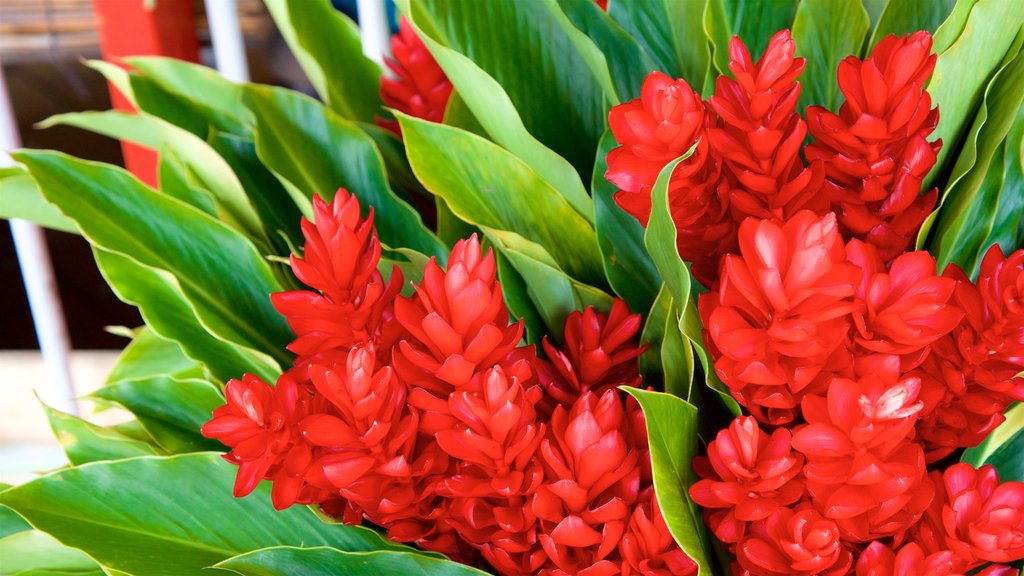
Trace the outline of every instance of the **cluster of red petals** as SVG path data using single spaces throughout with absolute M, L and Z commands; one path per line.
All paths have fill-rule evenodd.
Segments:
M 855 237 L 875 246 L 886 262 L 909 248 L 921 224 L 935 206 L 938 189 L 919 195 L 923 180 L 934 164 L 942 142 L 925 140 L 938 123 L 938 108 L 931 108 L 931 98 L 924 89 L 934 69 L 936 56 L 931 53 L 932 36 L 923 30 L 904 37 L 888 36 L 878 43 L 868 58 L 862 61 L 852 55 L 841 62 L 837 73 L 839 87 L 846 100 L 837 115 L 817 106 L 808 107 L 807 114 L 811 134 L 816 140 L 806 150 L 807 158 L 825 163 L 827 194 L 848 238 Z
M 398 33 L 392 36 L 391 43 L 392 57 L 385 57 L 385 63 L 392 75 L 382 75 L 380 93 L 384 104 L 410 116 L 436 122 L 442 122 L 453 87 L 444 72 L 410 24 L 403 17 L 400 21 Z M 377 118 L 378 124 L 400 136 L 401 132 L 397 121 Z
M 372 226 L 372 212 L 364 219 L 355 198 L 340 190 L 331 204 L 314 201 L 315 223 L 302 222 L 307 242 L 303 258 L 293 257 L 293 270 L 311 289 L 274 294 L 273 301 L 295 330 L 296 365 L 272 387 L 252 375 L 228 383 L 226 405 L 218 408 L 202 432 L 232 448 L 225 458 L 239 466 L 235 495 L 248 495 L 263 478 L 273 481 L 273 505 L 312 504 L 349 524 L 374 523 L 398 542 L 411 542 L 468 563 L 486 562 L 503 575 L 680 575 L 696 573 L 696 565 L 676 544 L 655 501 L 645 423 L 638 404 L 626 401 L 618 386 L 639 384 L 637 337 L 642 321 L 618 300 L 607 315 L 589 309 L 569 315 L 561 347 L 545 340 L 546 359 L 538 358 L 534 346 L 522 346 L 523 323 L 510 324 L 492 252 L 484 253 L 476 236 L 455 245 L 446 270 L 431 259 L 409 296 L 400 295 L 401 274 L 395 269 L 386 283 L 377 269 L 382 249 Z

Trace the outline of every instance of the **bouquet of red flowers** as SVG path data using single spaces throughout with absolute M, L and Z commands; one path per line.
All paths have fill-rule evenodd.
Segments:
M 149 188 L 118 169 L 44 152 L 16 153 L 25 169 L 0 180 L 39 188 L 22 210 L 55 203 L 42 223 L 79 231 L 94 245 L 98 264 L 119 296 L 139 307 L 146 321 L 98 397 L 131 410 L 139 428 L 106 429 L 50 410 L 74 466 L 0 493 L 0 501 L 30 523 L 6 538 L 49 538 L 57 551 L 89 554 L 80 566 L 122 574 L 194 574 L 207 567 L 245 575 L 322 574 L 682 575 L 728 573 L 754 576 L 1018 574 L 1024 553 L 1024 396 L 1024 173 L 1021 169 L 1024 87 L 1023 17 L 964 0 L 950 9 L 910 15 L 896 4 L 871 13 L 858 2 L 803 2 L 790 13 L 766 11 L 761 22 L 720 0 L 697 2 L 699 20 L 672 3 L 531 0 L 520 2 L 405 2 L 384 74 L 361 54 L 351 24 L 320 2 L 267 2 L 325 104 L 283 89 L 231 83 L 194 66 L 153 58 L 129 59 L 130 70 L 92 63 L 133 100 L 140 114 L 70 114 L 53 120 L 140 142 L 160 152 L 159 187 Z M 119 551 L 120 538 L 152 556 Z

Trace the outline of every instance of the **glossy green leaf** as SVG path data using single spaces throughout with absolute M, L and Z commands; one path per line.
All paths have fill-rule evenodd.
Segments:
M 933 75 L 927 89 L 931 96 L 933 104 L 939 107 L 942 119 L 931 137 L 941 138 L 945 145 L 939 153 L 937 162 L 924 183 L 924 189 L 932 187 L 936 177 L 948 173 L 951 165 L 958 160 L 950 155 L 959 150 L 958 144 L 971 124 L 978 106 L 995 72 L 1000 68 L 1016 38 L 1024 25 L 1024 10 L 1007 9 L 1006 0 L 979 0 L 971 10 L 962 34 L 944 51 L 939 53 Z
M 186 204 L 148 188 L 122 169 L 77 159 L 59 153 L 22 151 L 14 155 L 16 160 L 26 165 L 47 199 L 74 219 L 90 242 L 101 249 L 127 255 L 141 264 L 172 273 L 207 331 L 227 341 L 246 346 L 289 361 L 285 348 L 293 336 L 285 321 L 270 304 L 269 294 L 280 289 L 268 265 L 252 244 L 231 228 Z
M 1016 42 L 1016 55 L 999 70 L 986 90 L 984 99 L 955 165 L 939 206 L 931 247 L 941 271 L 950 262 L 956 262 L 969 271 L 975 268 L 974 260 L 982 249 L 980 245 L 987 235 L 994 219 L 1003 178 L 1003 161 L 995 155 L 1017 117 L 1024 102 L 1024 53 L 1020 50 L 1024 37 L 1023 31 Z M 994 158 L 997 166 L 990 171 Z M 921 231 L 928 234 L 927 225 Z
M 183 354 L 180 347 L 175 342 L 159 337 L 151 328 L 143 326 L 134 336 L 131 342 L 124 348 L 107 377 L 106 385 L 114 384 L 118 382 L 161 375 L 182 379 L 202 376 L 203 372 L 201 366 Z
M 656 69 L 675 78 L 682 77 L 699 91 L 704 78 L 711 64 L 710 46 L 704 35 L 702 17 L 708 0 L 613 0 L 608 4 L 609 15 L 637 40 L 652 60 L 655 68 L 644 67 L 643 73 Z
M 138 144 L 156 151 L 173 150 L 183 162 L 187 164 L 204 189 L 212 194 L 217 204 L 218 217 L 256 241 L 266 239 L 257 214 L 235 174 L 223 159 L 202 139 L 157 117 L 141 113 L 131 114 L 112 110 L 103 112 L 82 112 L 57 115 L 46 120 L 39 126 L 69 125 Z
M 976 468 L 986 464 L 994 466 L 999 474 L 1000 480 L 1004 482 L 1011 481 L 1024 482 L 1024 458 L 1020 457 L 1024 449 L 1024 404 L 1016 403 L 1006 411 L 1006 420 L 1001 424 L 979 445 L 965 450 L 961 460 L 970 464 Z
M 446 250 L 439 240 L 424 226 L 418 213 L 391 190 L 383 161 L 372 139 L 356 125 L 342 118 L 311 98 L 285 89 L 253 86 L 249 88 L 248 97 L 257 118 L 256 149 L 258 156 L 269 169 L 292 184 L 308 198 L 318 194 L 326 200 L 332 199 L 337 189 L 344 188 L 358 197 L 366 214 L 372 205 L 375 213 L 374 223 L 382 242 L 389 247 L 408 247 L 445 261 Z
M 78 230 L 73 221 L 61 214 L 59 210 L 43 198 L 36 184 L 28 174 L 20 167 L 0 169 L 0 219 L 22 219 L 47 228 L 77 234 Z
M 800 109 L 814 104 L 835 111 L 843 100 L 836 77 L 839 63 L 846 57 L 859 54 L 869 28 L 869 17 L 860 0 L 803 0 L 798 8 L 792 29 L 793 38 L 796 44 L 796 55 L 806 58 L 806 67 L 801 77 L 802 89 L 800 97 Z
M 642 84 L 647 75 L 658 67 L 637 40 L 626 31 L 592 0 L 558 0 L 559 5 L 573 25 L 588 36 L 603 54 L 619 101 L 623 102 L 639 97 Z
M 249 131 L 249 126 L 235 118 L 224 115 L 196 101 L 189 96 L 169 90 L 147 75 L 131 74 L 129 78 L 134 96 L 134 101 L 138 109 L 168 122 L 191 133 L 201 139 L 205 140 L 211 128 L 234 133 L 245 134 Z M 201 84 L 197 84 L 192 92 L 202 92 L 205 87 Z
M 219 442 L 203 438 L 199 431 L 202 425 L 211 418 L 212 411 L 224 403 L 223 396 L 217 388 L 208 382 L 196 379 L 185 380 L 175 379 L 168 376 L 153 376 L 144 378 L 123 381 L 98 389 L 92 396 L 119 404 L 134 414 L 158 444 L 167 451 L 177 453 L 191 451 L 214 450 L 222 448 Z
M 667 319 L 674 315 L 674 305 L 668 287 L 663 283 L 652 306 L 645 316 L 640 342 L 649 346 L 639 359 L 639 366 L 644 385 L 659 388 L 663 388 L 664 371 L 662 361 L 662 344 L 664 340 Z
M 732 75 L 728 67 L 729 57 L 729 43 L 733 36 L 738 36 L 746 45 L 755 61 L 764 51 L 772 35 L 780 30 L 790 28 L 794 21 L 798 3 L 794 0 L 707 0 L 707 5 L 703 13 L 703 27 L 712 45 L 712 55 L 714 67 L 718 74 Z
M 307 576 L 334 576 L 338 574 L 353 576 L 402 575 L 407 576 L 485 576 L 487 573 L 462 564 L 421 555 L 389 551 L 361 552 L 346 552 L 328 547 L 305 548 L 278 546 L 246 553 L 220 563 L 215 567 L 235 572 L 243 576 L 289 576 L 300 574 Z
M 1000 187 L 995 215 L 989 235 L 981 244 L 976 260 L 980 262 L 989 246 L 999 244 L 1007 253 L 1011 248 L 1024 246 L 1024 165 L 1024 108 L 1021 108 L 1004 144 L 1002 183 Z
M 960 36 L 963 32 L 972 9 L 980 0 L 956 0 L 955 4 L 949 15 L 942 23 L 933 35 L 933 53 L 940 54 L 945 52 Z
M 380 86 L 381 68 L 363 55 L 358 26 L 347 17 L 333 8 L 329 0 L 263 0 L 279 30 L 317 92 L 332 110 L 343 118 L 371 122 L 381 113 Z
M 670 314 L 665 319 L 664 333 L 661 349 L 661 360 L 664 373 L 664 380 L 665 392 L 672 394 L 696 405 L 693 395 L 694 363 L 693 348 L 688 340 L 679 330 L 678 322 L 674 314 Z
M 81 549 L 104 566 L 129 573 L 150 576 L 204 576 L 207 567 L 244 552 L 277 545 L 331 546 L 350 551 L 370 551 L 379 549 L 408 550 L 365 528 L 323 524 L 308 508 L 298 506 L 276 512 L 270 502 L 270 486 L 266 482 L 244 499 L 234 499 L 230 493 L 236 469 L 211 452 L 169 457 L 146 457 L 92 464 L 58 471 L 0 494 L 0 503 L 14 509 L 36 527 L 48 533 L 66 545 Z
M 866 55 L 882 39 L 888 35 L 892 34 L 900 36 L 921 30 L 934 31 L 948 18 L 957 0 L 933 0 L 926 2 L 912 2 L 904 0 L 894 0 L 887 3 L 877 21 L 865 51 Z
M 12 510 L 4 506 L 0 506 L 0 539 L 16 533 L 31 530 L 31 526 L 22 517 Z M 0 484 L 0 493 L 12 486 L 4 484 Z
M 433 39 L 467 58 L 502 87 L 530 133 L 573 165 L 580 175 L 588 176 L 592 170 L 593 153 L 604 130 L 607 107 L 602 79 L 611 84 L 605 63 L 592 61 L 594 46 L 582 47 L 573 36 L 580 33 L 568 21 L 555 0 L 518 0 L 514 2 L 480 2 L 476 0 L 418 0 L 411 5 L 416 22 L 429 19 Z M 482 96 L 490 98 L 491 94 L 473 94 L 452 75 L 448 74 L 456 89 L 485 126 L 489 127 L 475 101 Z M 447 71 L 449 66 L 439 58 L 439 63 Z
M 740 416 L 742 411 L 738 403 L 731 395 L 727 387 L 720 379 L 714 369 L 713 360 L 707 350 L 703 338 L 703 327 L 698 312 L 695 300 L 691 298 L 678 323 L 679 331 L 687 337 L 701 363 L 704 378 L 708 388 L 712 390 L 721 404 L 733 416 Z
M 512 318 L 523 320 L 525 327 L 525 340 L 531 344 L 539 344 L 547 332 L 544 322 L 528 293 L 528 288 L 523 277 L 501 251 L 495 251 L 498 278 L 500 282 L 505 302 Z
M 114 460 L 136 456 L 155 455 L 161 453 L 148 444 L 130 438 L 108 428 L 96 425 L 74 416 L 40 404 L 45 411 L 51 427 L 57 440 L 61 445 L 70 462 L 76 465 L 103 460 Z
M 580 176 L 589 172 L 578 172 L 571 163 L 532 135 L 512 100 L 501 84 L 478 64 L 458 51 L 447 47 L 439 36 L 437 25 L 422 9 L 419 2 L 410 5 L 416 9 L 411 11 L 409 0 L 397 0 L 397 4 L 444 71 L 460 96 L 494 141 L 524 161 L 552 188 L 557 191 L 589 222 L 593 222 L 593 207 Z M 541 87 L 547 86 L 536 80 L 535 65 L 527 80 Z M 554 130 L 563 124 L 564 118 L 553 120 L 554 124 L 546 126 L 545 130 Z M 516 52 L 513 57 L 519 62 L 530 62 L 523 54 Z M 505 6 L 511 3 L 478 3 L 482 6 Z M 593 154 L 600 131 L 594 138 L 594 144 L 586 154 Z M 552 109 L 560 109 L 541 99 L 539 103 Z M 572 145 L 577 151 L 587 148 L 572 141 Z M 571 69 L 568 74 L 574 78 L 579 72 Z M 587 165 L 593 161 L 592 157 L 586 160 Z M 545 43 L 531 43 L 539 46 Z
M 268 381 L 275 381 L 281 370 L 280 365 L 269 355 L 249 348 L 229 343 L 211 333 L 199 319 L 193 306 L 185 296 L 180 285 L 170 273 L 151 267 L 145 266 L 123 255 L 94 248 L 94 253 L 100 272 L 119 298 L 127 303 L 137 306 L 147 325 L 157 335 L 178 345 L 187 358 L 204 366 L 213 376 L 222 381 L 248 373 L 256 374 Z
M 82 576 L 102 576 L 103 572 L 96 562 L 80 551 L 65 546 L 48 534 L 37 530 L 28 530 L 0 538 L 0 573 L 15 576 L 71 575 Z
M 433 193 L 443 198 L 456 216 L 469 223 L 494 229 L 514 232 L 548 250 L 565 272 L 579 281 L 600 287 L 605 284 L 600 254 L 594 229 L 572 206 L 523 161 L 494 143 L 459 129 L 413 118 L 398 113 L 410 162 L 418 178 Z
M 595 226 L 605 274 L 614 291 L 629 304 L 630 309 L 635 312 L 645 311 L 650 308 L 660 287 L 660 278 L 644 243 L 644 230 L 637 220 L 617 206 L 613 198 L 618 188 L 604 177 L 607 167 L 606 157 L 608 153 L 617 144 L 612 134 L 608 131 L 602 139 L 598 152 L 592 182 L 592 192 L 594 200 L 596 221 Z
M 230 81 L 213 69 L 200 65 L 173 58 L 155 56 L 125 57 L 125 62 L 147 78 L 175 96 L 191 100 L 199 112 L 207 116 L 208 122 L 220 131 L 241 134 L 246 132 L 244 126 L 253 124 L 252 114 L 244 105 L 243 87 Z M 133 78 L 133 87 L 136 97 L 136 103 L 141 109 L 149 111 L 137 88 Z M 207 132 L 203 132 L 200 137 L 205 138 Z
M 415 177 L 408 162 L 402 140 L 393 133 L 375 124 L 357 122 L 356 125 L 366 133 L 372 139 L 383 159 L 391 186 L 401 198 L 415 207 L 421 208 L 421 203 L 428 206 L 433 200 L 432 195 L 427 192 Z M 454 100 L 454 95 L 450 100 Z
M 173 149 L 166 147 L 160 150 L 157 171 L 159 191 L 184 202 L 206 213 L 214 218 L 218 218 L 216 203 L 209 191 L 205 189 L 199 179 Z
M 680 258 L 676 244 L 677 232 L 670 213 L 668 194 L 668 186 L 672 173 L 677 165 L 691 155 L 696 147 L 696 143 L 687 153 L 671 162 L 662 169 L 652 190 L 652 211 L 644 238 L 645 244 L 652 260 L 669 290 L 669 294 L 679 309 L 684 309 L 688 303 L 691 287 L 691 278 L 687 268 Z
M 694 406 L 673 395 L 647 391 L 627 387 L 623 388 L 638 401 L 644 413 L 650 446 L 654 485 L 660 507 L 670 531 L 684 552 L 698 564 L 700 576 L 712 574 L 711 549 L 700 512 L 689 496 L 688 489 L 696 479 L 691 467 L 691 460 L 696 455 L 698 443 L 697 430 L 698 413 Z

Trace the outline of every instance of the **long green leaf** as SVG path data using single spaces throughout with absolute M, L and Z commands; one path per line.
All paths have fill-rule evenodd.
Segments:
M 65 575 L 88 576 L 102 576 L 103 572 L 95 562 L 82 552 L 65 546 L 46 533 L 35 530 L 28 530 L 0 538 L 0 573 L 16 576 L 61 576 Z
M 801 110 L 809 105 L 819 105 L 831 110 L 837 110 L 842 100 L 836 77 L 839 62 L 848 56 L 859 54 L 870 25 L 868 14 L 859 0 L 803 0 L 797 10 L 792 30 L 798 56 L 806 57 L 807 61 L 801 80 L 803 86 L 800 101 Z
M 698 442 L 697 429 L 697 408 L 674 395 L 647 391 L 625 387 L 626 391 L 638 401 L 644 413 L 650 446 L 655 490 L 664 517 L 671 533 L 684 552 L 698 564 L 700 575 L 712 575 L 711 551 L 700 512 L 689 497 L 688 488 L 696 480 L 691 468 L 691 461 L 697 451 Z
M 1024 482 L 1024 459 L 1020 456 L 1024 448 L 1024 404 L 1016 403 L 1006 411 L 1006 420 L 1001 424 L 978 446 L 966 449 L 961 460 L 970 464 L 976 468 L 986 464 L 994 466 L 999 474 L 1000 480 L 1004 482 L 1011 481 Z
M 709 0 L 613 0 L 608 4 L 609 15 L 640 43 L 652 60 L 658 70 L 675 78 L 682 77 L 699 92 L 711 63 L 711 55 L 708 42 L 704 35 L 703 23 L 701 17 Z M 656 68 L 645 68 L 643 72 L 648 72 Z
M 145 457 L 91 464 L 59 471 L 1 493 L 0 503 L 15 510 L 37 528 L 46 532 L 67 546 L 81 549 L 105 567 L 145 576 L 202 576 L 210 572 L 205 568 L 244 552 L 280 545 L 331 546 L 352 552 L 407 548 L 390 543 L 370 529 L 322 523 L 304 506 L 275 512 L 270 503 L 270 485 L 260 485 L 251 496 L 237 500 L 230 495 L 236 469 L 211 452 L 170 457 Z
M 972 8 L 962 33 L 945 51 L 939 52 L 934 72 L 927 88 L 934 104 L 939 107 L 942 119 L 932 137 L 942 138 L 944 145 L 938 156 L 937 163 L 924 182 L 924 189 L 929 188 L 938 176 L 948 173 L 950 164 L 956 160 L 951 154 L 960 149 L 960 144 L 990 81 L 1006 58 L 1007 54 L 1024 25 L 1024 10 L 1009 9 L 1006 0 L 979 0 Z
M 949 16 L 957 0 L 933 0 L 926 2 L 911 2 L 895 0 L 886 4 L 875 26 L 865 51 L 866 54 L 883 38 L 891 34 L 900 36 L 920 30 L 935 31 Z
M 61 214 L 59 210 L 43 198 L 36 184 L 24 170 L 18 167 L 0 169 L 0 218 L 7 219 L 22 219 L 47 228 L 77 234 L 78 230 L 73 221 Z
M 243 576 L 290 576 L 300 574 L 307 576 L 333 576 L 340 574 L 355 576 L 401 575 L 406 576 L 485 576 L 487 573 L 462 564 L 458 564 L 447 560 L 420 555 L 390 551 L 360 552 L 347 552 L 328 547 L 302 548 L 278 546 L 242 554 L 219 563 L 216 567 L 232 571 Z
M 963 32 L 968 20 L 970 13 L 974 6 L 980 0 L 956 0 L 955 4 L 949 15 L 938 28 L 933 36 L 933 53 L 940 54 L 945 52 L 960 36 Z
M 590 172 L 578 172 L 571 163 L 533 136 L 517 110 L 517 106 L 499 82 L 469 57 L 443 44 L 432 18 L 422 10 L 419 2 L 410 4 L 409 0 L 397 0 L 397 4 L 444 71 L 465 103 L 495 142 L 520 158 L 554 189 L 564 196 L 571 206 L 589 221 L 593 222 L 593 208 L 580 175 Z M 510 3 L 475 3 L 484 6 L 514 4 Z M 516 53 L 514 59 L 525 61 L 524 55 Z M 594 138 L 595 145 L 589 148 L 590 155 L 596 147 L 598 133 Z M 569 76 L 577 76 L 579 71 L 569 70 Z M 543 98 L 539 103 L 552 108 Z M 550 131 L 560 124 L 544 127 Z M 579 150 L 587 148 L 573 144 Z M 497 29 L 490 29 L 489 35 Z M 532 74 L 531 81 L 537 81 Z M 586 162 L 593 162 L 592 156 Z M 425 32 L 429 27 L 431 34 Z
M 127 57 L 124 62 L 167 91 L 177 96 L 189 99 L 198 106 L 199 110 L 208 117 L 209 123 L 223 131 L 238 133 L 231 130 L 242 125 L 251 125 L 253 121 L 252 113 L 244 106 L 244 96 L 243 87 L 228 80 L 211 68 L 173 58 L 153 56 Z M 136 95 L 136 104 L 146 111 L 146 103 Z M 206 138 L 205 132 L 199 137 Z
M 410 162 L 416 175 L 428 190 L 444 199 L 455 215 L 468 223 L 516 233 L 542 246 L 551 254 L 566 273 L 582 282 L 599 287 L 605 286 L 600 254 L 594 229 L 568 202 L 523 161 L 494 143 L 459 129 L 398 114 Z
M 994 219 L 988 236 L 979 246 L 980 251 L 976 256 L 976 261 L 980 262 L 987 248 L 995 244 L 1008 248 L 1024 246 L 1024 107 L 1019 112 L 1013 126 L 1004 143 L 1005 147 L 1002 184 L 999 188 L 998 201 Z
M 674 316 L 674 304 L 668 288 L 663 282 L 655 300 L 649 311 L 645 315 L 643 328 L 641 332 L 641 344 L 646 344 L 649 348 L 639 357 L 639 367 L 645 386 L 652 386 L 656 388 L 663 388 L 664 382 L 664 369 L 662 361 L 662 350 L 667 319 Z
M 688 339 L 680 332 L 678 322 L 674 314 L 669 314 L 665 319 L 661 349 L 661 361 L 664 373 L 664 380 L 665 392 L 675 395 L 696 406 L 698 404 L 694 399 L 693 385 L 694 377 L 694 363 L 693 348 Z
M 148 444 L 125 436 L 111 429 L 100 426 L 41 404 L 56 438 L 63 448 L 70 462 L 77 465 L 102 460 L 114 460 L 136 456 L 157 455 L 161 453 Z
M 182 379 L 204 376 L 201 366 L 184 355 L 180 347 L 174 342 L 160 337 L 150 328 L 145 326 L 135 332 L 131 342 L 125 347 L 108 375 L 105 385 L 109 385 L 124 381 L 162 375 Z
M 9 508 L 0 505 L 0 539 L 4 538 L 12 534 L 32 529 L 30 525 L 19 515 Z M 0 492 L 10 488 L 10 486 L 5 484 L 0 484 Z
M 374 223 L 383 243 L 392 248 L 407 247 L 438 258 L 443 262 L 447 252 L 441 242 L 424 226 L 418 213 L 391 190 L 383 161 L 372 139 L 357 126 L 335 114 L 313 99 L 292 91 L 278 88 L 251 86 L 247 94 L 257 118 L 256 152 L 268 168 L 303 192 L 308 199 L 317 193 L 327 200 L 332 199 L 337 189 L 344 188 L 358 197 L 365 213 L 373 206 L 375 213 Z
M 140 263 L 172 274 L 194 309 L 196 316 L 211 333 L 229 342 L 246 346 L 288 361 L 289 357 L 284 348 L 293 336 L 285 321 L 271 305 L 268 294 L 281 290 L 268 265 L 250 242 L 229 227 L 184 203 L 149 189 L 123 170 L 107 165 L 79 160 L 59 153 L 22 151 L 13 155 L 16 160 L 26 165 L 47 199 L 75 220 L 89 241 L 101 249 L 126 255 Z
M 798 13 L 797 0 L 709 0 L 704 13 L 704 29 L 713 46 L 713 63 L 719 74 L 731 74 L 728 67 L 729 58 L 728 49 L 729 42 L 733 36 L 738 36 L 748 48 L 755 61 L 764 51 L 772 35 L 783 29 L 794 27 L 794 16 Z M 801 5 L 806 4 L 808 0 L 804 0 Z
M 348 17 L 333 8 L 329 0 L 263 0 L 282 35 L 317 92 L 332 110 L 344 118 L 372 123 L 381 112 L 380 87 L 381 68 L 364 56 L 358 28 Z
M 680 258 L 676 244 L 677 232 L 670 213 L 668 193 L 668 186 L 672 173 L 678 164 L 691 155 L 696 146 L 695 144 L 687 153 L 671 162 L 662 169 L 652 190 L 652 211 L 644 238 L 645 244 L 652 260 L 669 290 L 669 293 L 678 309 L 684 310 L 689 300 L 691 288 L 691 278 L 687 268 Z
M 501 251 L 495 251 L 498 278 L 500 282 L 504 298 L 510 314 L 513 318 L 523 320 L 525 327 L 525 340 L 531 344 L 539 344 L 548 331 L 528 292 L 528 288 L 524 278 Z

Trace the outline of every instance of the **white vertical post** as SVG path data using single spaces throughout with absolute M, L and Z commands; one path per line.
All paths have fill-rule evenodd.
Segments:
M 384 56 L 390 54 L 390 30 L 387 19 L 385 0 L 357 0 L 357 7 L 364 55 L 383 66 L 384 62 Z
M 223 76 L 235 82 L 248 82 L 250 78 L 246 55 L 244 40 L 240 25 L 236 0 L 205 0 L 206 11 L 216 63 L 216 68 Z
M 70 345 L 50 257 L 42 229 L 29 222 L 15 219 L 10 221 L 12 235 L 42 355 L 48 374 L 48 381 L 36 385 L 42 399 L 55 408 L 74 414 L 78 414 L 69 362 Z M 0 166 L 10 166 L 14 164 L 7 152 L 20 146 L 20 138 L 2 67 L 0 61 Z

